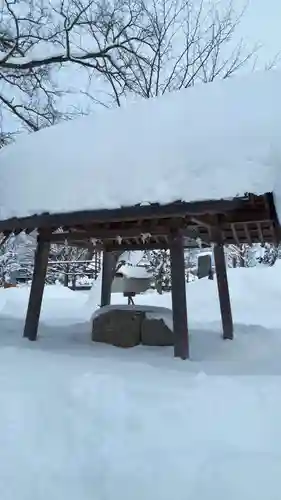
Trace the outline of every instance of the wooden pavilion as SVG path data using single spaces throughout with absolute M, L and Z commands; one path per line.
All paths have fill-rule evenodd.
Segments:
M 213 244 L 224 339 L 233 339 L 233 325 L 223 245 L 260 242 L 278 243 L 280 239 L 281 202 L 280 145 L 281 106 L 279 97 L 281 74 L 277 71 L 255 73 L 241 79 L 232 78 L 169 93 L 154 99 L 145 99 L 120 108 L 97 112 L 90 116 L 56 125 L 17 139 L 16 144 L 0 149 L 0 232 L 5 234 L 38 231 L 38 240 L 33 278 L 23 336 L 36 341 L 49 251 L 51 242 L 95 248 L 104 251 L 101 307 L 109 303 L 114 251 L 170 248 L 172 283 L 172 300 L 175 356 L 186 359 L 189 355 L 184 260 L 184 247 L 197 240 L 204 244 Z
M 233 324 L 224 251 L 224 245 L 261 242 L 272 242 L 277 244 L 280 240 L 280 227 L 275 208 L 273 194 L 256 195 L 249 193 L 244 196 L 231 199 L 200 201 L 188 203 L 180 201 L 164 205 L 159 204 L 141 205 L 112 209 L 36 215 L 20 218 L 12 218 L 0 221 L 0 231 L 6 236 L 12 233 L 38 231 L 38 238 L 33 277 L 23 337 L 35 342 L 37 336 L 50 244 L 68 242 L 69 245 L 84 245 L 104 251 L 101 302 L 101 306 L 109 305 L 112 273 L 112 252 L 118 251 L 148 249 L 170 249 L 172 285 L 173 326 L 175 339 L 174 356 L 184 359 L 189 358 L 189 347 L 184 260 L 184 249 L 190 240 L 200 239 L 203 243 L 214 244 L 214 253 L 223 332 L 223 339 L 233 339 Z

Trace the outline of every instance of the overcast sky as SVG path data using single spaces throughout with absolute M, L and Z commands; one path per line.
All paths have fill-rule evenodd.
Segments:
M 281 0 L 249 0 L 249 5 L 240 27 L 239 30 L 239 35 L 246 39 L 249 44 L 253 44 L 256 42 L 261 42 L 264 47 L 263 48 L 260 54 L 263 61 L 271 59 L 279 52 L 281 52 L 281 31 L 280 27 L 281 23 Z M 240 10 L 245 4 L 245 0 L 235 0 L 234 3 Z

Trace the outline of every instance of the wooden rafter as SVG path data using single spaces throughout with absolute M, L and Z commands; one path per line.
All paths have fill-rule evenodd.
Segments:
M 259 222 L 257 222 L 257 228 L 260 241 L 262 244 L 264 241 L 263 234 L 261 226 L 261 223 Z
M 252 243 L 252 241 L 249 229 L 247 224 L 245 224 L 243 225 L 246 236 L 247 241 L 250 246 Z
M 238 245 L 239 245 L 240 241 L 239 243 L 239 239 L 237 233 L 236 228 L 234 223 L 232 223 L 231 226 L 232 231 L 235 243 Z

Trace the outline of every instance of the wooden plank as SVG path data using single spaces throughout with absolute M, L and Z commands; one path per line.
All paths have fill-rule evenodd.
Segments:
M 69 213 L 49 214 L 49 213 L 22 218 L 13 218 L 0 221 L 0 232 L 6 230 L 10 230 L 38 228 L 58 228 L 64 226 L 73 226 L 81 224 L 86 224 L 98 222 L 104 222 L 123 221 L 135 219 L 153 219 L 171 217 L 181 217 L 187 215 L 201 215 L 207 213 L 212 213 L 214 214 L 236 209 L 243 206 L 244 198 L 237 198 L 230 200 L 219 200 L 201 201 L 190 203 L 177 202 L 165 205 L 154 204 L 146 205 L 139 205 L 108 210 L 109 209 L 99 210 L 73 212 Z
M 110 305 L 111 299 L 111 290 L 113 274 L 113 267 L 115 263 L 113 252 L 105 251 L 103 252 L 102 271 L 102 277 L 101 300 L 101 307 L 108 305 Z
M 184 250 L 182 235 L 177 234 L 171 239 L 170 244 L 171 271 L 172 289 L 171 293 L 172 297 L 173 323 L 173 327 L 175 339 L 174 350 L 174 356 L 183 359 L 189 358 L 189 341 L 188 332 L 187 315 L 186 292 L 185 273 Z
M 35 254 L 35 262 L 32 283 L 30 293 L 28 306 L 23 336 L 27 338 L 31 341 L 35 341 L 37 337 L 39 321 L 45 282 L 50 246 L 50 242 L 42 241 L 38 236 L 37 247 Z
M 219 297 L 220 306 L 222 323 L 223 329 L 223 339 L 233 339 L 233 324 L 231 307 L 229 291 L 225 257 L 223 244 L 219 242 L 214 245 L 214 255 L 216 270 L 218 291 Z

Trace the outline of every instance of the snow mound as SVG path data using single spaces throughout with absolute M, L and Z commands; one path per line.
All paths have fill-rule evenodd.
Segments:
M 142 203 L 159 202 L 163 204 L 179 200 L 187 202 L 208 199 L 232 198 L 250 192 L 258 194 L 275 191 L 278 208 L 281 189 L 280 165 L 281 161 L 281 110 L 280 93 L 281 73 L 277 71 L 256 72 L 247 77 L 230 79 L 170 93 L 155 99 L 142 100 L 119 109 L 98 111 L 92 116 L 61 124 L 18 138 L 16 144 L 3 148 L 0 152 L 1 167 L 0 174 L 0 219 L 50 212 L 64 212 L 84 210 L 117 208 Z M 277 170 L 278 179 L 274 178 Z
M 21 339 L 21 326 L 16 317 L 24 296 L 28 296 L 28 287 L 0 291 L 0 305 L 10 299 L 9 320 L 3 307 L 0 316 L 0 498 L 4 500 L 50 499 L 87 500 L 97 499 L 148 500 L 215 500 L 279 500 L 281 487 L 280 462 L 281 436 L 281 397 L 280 386 L 281 364 L 281 322 L 279 313 L 281 297 L 281 261 L 272 268 L 232 269 L 228 272 L 237 335 L 233 342 L 225 342 L 218 336 L 220 319 L 215 280 L 199 280 L 187 286 L 192 351 L 196 354 L 191 362 L 173 360 L 171 348 L 136 348 L 129 351 L 91 343 L 89 330 L 79 330 L 76 320 L 83 317 L 88 294 L 64 291 L 59 287 L 49 287 L 43 299 L 44 325 L 40 339 L 36 344 Z M 140 302 L 144 300 L 155 310 L 155 305 L 170 307 L 170 294 L 159 295 L 152 292 L 136 297 Z
M 280 328 L 279 305 L 281 302 L 281 261 L 277 261 L 273 267 L 260 266 L 253 268 L 246 268 L 228 269 L 228 277 L 232 309 L 234 322 L 238 324 L 251 325 L 258 325 L 267 328 Z M 192 327 L 197 325 L 201 328 L 208 329 L 210 324 L 214 322 L 220 323 L 220 310 L 216 279 L 212 280 L 206 278 L 187 283 L 187 297 L 188 319 L 189 323 Z M 158 294 L 153 291 L 149 291 L 144 294 L 137 296 L 135 302 L 138 304 L 147 304 L 152 303 L 160 307 L 164 307 L 171 308 L 171 297 L 170 293 Z M 114 294 L 112 297 L 112 302 L 117 304 L 125 301 L 121 294 Z

